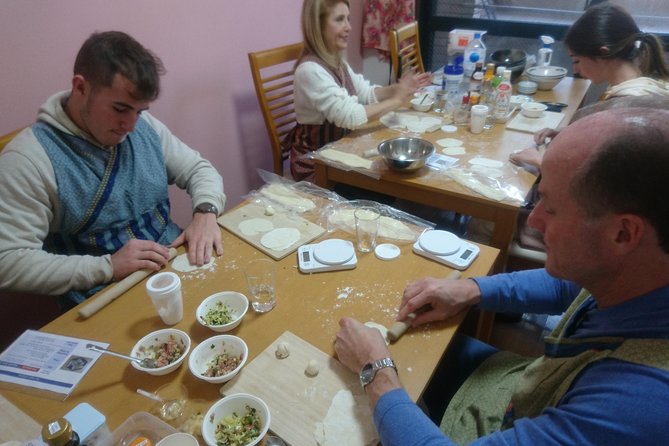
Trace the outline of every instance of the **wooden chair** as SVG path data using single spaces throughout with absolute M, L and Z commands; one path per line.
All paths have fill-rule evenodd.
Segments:
M 2 152 L 7 144 L 21 131 L 24 129 L 20 128 L 7 134 L 0 136 L 0 152 Z
M 391 81 L 395 82 L 407 71 L 424 72 L 424 66 L 421 53 L 419 38 L 418 24 L 414 21 L 391 31 L 389 40 L 391 57 L 392 77 Z
M 289 155 L 287 151 L 283 151 L 281 145 L 282 140 L 296 124 L 293 94 L 293 79 L 295 63 L 302 53 L 303 49 L 303 43 L 298 43 L 248 54 L 250 64 L 256 91 L 271 144 L 274 168 L 275 173 L 283 176 L 284 164 Z

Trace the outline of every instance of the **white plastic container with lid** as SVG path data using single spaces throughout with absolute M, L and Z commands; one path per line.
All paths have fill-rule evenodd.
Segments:
M 481 33 L 476 33 L 465 49 L 463 66 L 464 70 L 464 75 L 466 79 L 469 79 L 474 71 L 477 62 L 485 63 L 486 53 L 486 48 L 481 39 Z

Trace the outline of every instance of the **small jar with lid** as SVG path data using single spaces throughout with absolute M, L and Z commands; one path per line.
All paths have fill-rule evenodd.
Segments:
M 50 446 L 80 446 L 80 440 L 78 434 L 73 429 L 71 423 L 64 418 L 57 418 L 50 421 L 44 425 L 41 432 L 43 441 Z

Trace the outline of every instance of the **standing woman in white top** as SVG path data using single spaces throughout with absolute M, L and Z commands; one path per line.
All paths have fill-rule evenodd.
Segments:
M 283 140 L 284 147 L 289 147 L 291 174 L 295 180 L 313 180 L 315 162 L 304 155 L 316 150 L 328 143 L 340 139 L 352 130 L 404 104 L 416 89 L 430 84 L 430 75 L 425 73 L 405 75 L 398 83 L 384 87 L 373 85 L 351 69 L 344 59 L 351 28 L 349 20 L 349 0 L 304 0 L 301 20 L 305 49 L 297 64 L 294 79 L 294 95 L 297 125 Z

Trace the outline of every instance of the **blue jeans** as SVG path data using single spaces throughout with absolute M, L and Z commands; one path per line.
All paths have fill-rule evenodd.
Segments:
M 497 348 L 465 335 L 457 334 L 438 365 L 422 397 L 429 411 L 429 416 L 438 426 L 450 401 L 457 391 L 465 381 L 481 363 L 493 354 L 499 351 Z

